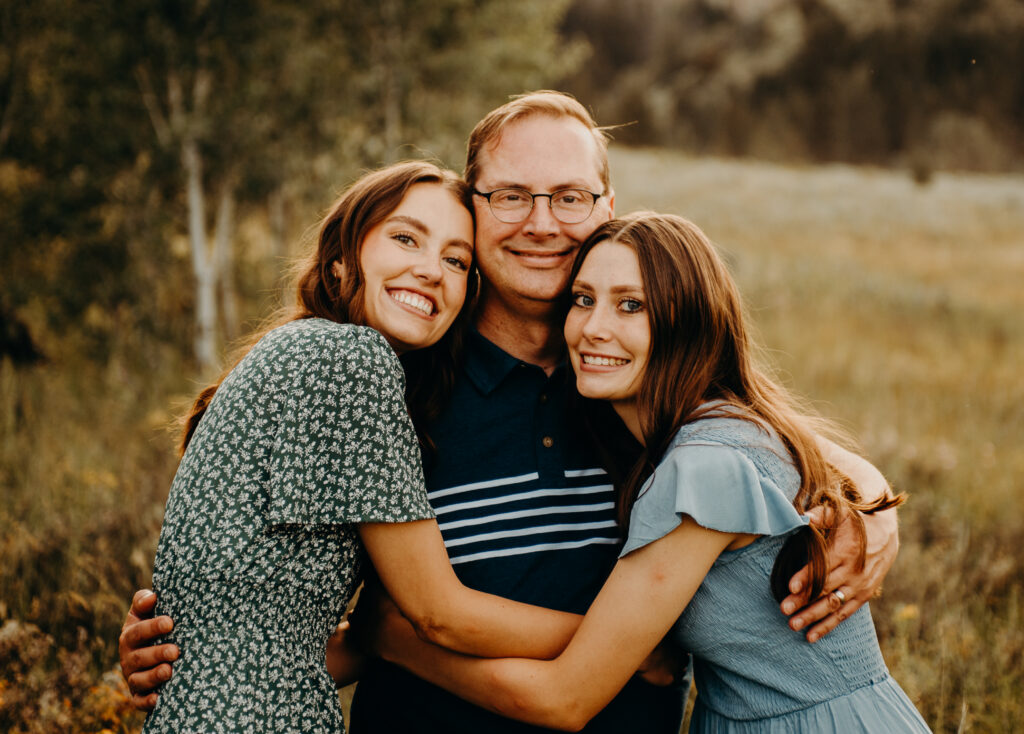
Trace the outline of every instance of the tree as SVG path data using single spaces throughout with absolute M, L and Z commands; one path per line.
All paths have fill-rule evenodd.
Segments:
M 324 191 L 337 190 L 359 170 L 402 157 L 438 157 L 458 167 L 465 134 L 484 111 L 512 94 L 544 85 L 581 61 L 583 46 L 562 43 L 557 29 L 567 1 L 431 0 L 310 0 L 300 5 L 280 0 L 231 3 L 226 0 L 93 0 L 66 14 L 55 0 L 5 6 L 0 13 L 0 103 L 0 209 L 5 246 L 0 264 L 20 277 L 0 276 L 13 289 L 3 309 L 19 313 L 32 304 L 55 324 L 84 324 L 84 313 L 132 312 L 127 304 L 160 303 L 123 317 L 149 329 L 177 329 L 182 309 L 194 312 L 193 350 L 204 373 L 216 365 L 221 332 L 231 336 L 239 318 L 234 315 L 238 223 L 254 216 L 269 218 L 281 252 L 290 202 L 324 201 Z M 74 289 L 56 289 L 58 267 L 76 269 Z M 175 254 L 178 241 L 187 243 L 187 261 Z M 192 298 L 181 280 L 192 280 Z

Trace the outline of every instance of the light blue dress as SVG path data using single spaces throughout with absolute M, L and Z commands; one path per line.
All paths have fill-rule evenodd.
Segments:
M 799 486 L 799 477 L 780 439 L 753 423 L 734 417 L 714 417 L 696 421 L 681 428 L 633 508 L 628 538 L 621 554 L 625 555 L 668 534 L 680 524 L 682 513 L 693 517 L 701 526 L 725 532 L 753 533 L 763 536 L 748 546 L 721 554 L 671 631 L 676 641 L 694 655 L 694 672 L 698 695 L 690 726 L 690 733 L 803 732 L 929 732 L 924 720 L 889 673 L 881 654 L 867 604 L 813 646 L 789 627 L 771 593 L 769 580 L 774 561 L 787 536 L 807 522 L 791 504 Z

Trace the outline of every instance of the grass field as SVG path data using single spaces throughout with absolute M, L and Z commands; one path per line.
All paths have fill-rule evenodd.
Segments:
M 619 213 L 645 208 L 682 214 L 700 224 L 725 253 L 747 299 L 751 315 L 785 380 L 858 438 L 862 449 L 911 501 L 900 511 L 902 548 L 881 599 L 871 605 L 885 656 L 893 672 L 937 732 L 1011 732 L 1024 726 L 1024 625 L 1021 613 L 1024 568 L 1019 549 L 1024 541 L 1019 477 L 1024 476 L 1024 287 L 1024 177 L 938 174 L 924 187 L 902 172 L 844 167 L 795 168 L 741 161 L 697 159 L 663 151 L 612 149 Z M 0 672 L 0 729 L 23 732 L 138 731 L 142 718 L 129 712 L 115 666 L 117 633 L 131 589 L 147 585 L 166 491 L 174 468 L 173 438 L 165 427 L 196 386 L 180 353 L 126 332 L 106 365 L 86 361 L 73 341 L 42 344 L 51 361 L 29 370 L 0 365 Z

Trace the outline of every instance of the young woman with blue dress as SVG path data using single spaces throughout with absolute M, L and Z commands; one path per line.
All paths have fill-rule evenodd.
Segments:
M 368 556 L 387 591 L 425 639 L 475 655 L 555 655 L 569 640 L 579 618 L 512 602 L 462 587 L 451 568 L 424 488 L 420 450 L 411 417 L 429 417 L 450 381 L 461 329 L 448 329 L 466 317 L 467 290 L 472 296 L 474 223 L 467 188 L 455 175 L 428 163 L 412 162 L 369 173 L 347 190 L 324 220 L 317 248 L 300 275 L 298 309 L 259 337 L 223 379 L 200 394 L 186 425 L 182 459 L 168 497 L 154 572 L 158 614 L 169 614 L 175 625 L 167 639 L 181 652 L 145 723 L 144 732 L 345 731 L 335 683 L 325 667 L 325 643 L 344 614 Z M 415 364 L 408 387 L 399 356 Z
M 613 697 L 665 636 L 693 655 L 697 697 L 690 732 L 928 732 L 927 725 L 885 667 L 867 604 L 829 634 L 812 645 L 777 612 L 791 570 L 811 562 L 812 599 L 823 593 L 831 532 L 809 526 L 806 512 L 822 507 L 833 520 L 896 506 L 903 497 L 860 498 L 855 482 L 837 471 L 823 456 L 826 424 L 812 417 L 758 365 L 757 352 L 747 333 L 738 292 L 724 264 L 699 228 L 680 217 L 643 213 L 603 224 L 582 246 L 574 265 L 565 335 L 579 390 L 597 418 L 590 422 L 619 478 L 619 516 L 626 540 L 617 565 L 565 651 L 553 660 L 484 660 L 446 653 L 411 639 L 407 625 L 392 614 L 378 638 L 379 650 L 424 677 L 500 714 L 554 728 L 579 729 Z M 636 442 L 628 451 L 620 434 L 623 424 Z M 840 608 L 845 600 L 840 588 L 832 591 Z M 621 424 L 605 409 L 599 401 L 610 403 Z

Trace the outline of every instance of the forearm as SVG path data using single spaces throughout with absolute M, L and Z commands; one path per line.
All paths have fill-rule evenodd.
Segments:
M 381 523 L 360 525 L 360 533 L 382 584 L 404 616 L 408 618 L 423 639 L 460 652 L 486 657 L 516 657 L 549 658 L 556 656 L 568 643 L 578 626 L 580 617 L 520 603 L 467 588 L 460 583 L 449 562 L 437 524 L 431 520 L 408 523 Z
M 890 495 L 891 490 L 887 481 L 878 469 L 863 457 L 844 448 L 825 438 L 818 437 L 818 447 L 825 459 L 851 480 L 857 488 L 862 500 L 868 502 Z
M 619 560 L 567 649 L 554 660 L 498 659 L 473 659 L 422 643 L 403 620 L 391 618 L 377 642 L 382 656 L 465 699 L 504 716 L 551 728 L 578 730 L 612 700 L 673 625 L 722 549 L 735 539 L 736 534 L 720 533 L 699 527 L 685 516 L 679 528 Z M 679 558 L 689 559 L 681 569 Z
M 862 500 L 867 503 L 886 497 L 891 497 L 892 491 L 887 481 L 878 469 L 864 458 L 824 439 L 819 439 L 819 444 L 824 454 L 825 458 L 851 479 L 857 488 Z M 879 566 L 883 577 L 887 573 L 895 559 L 899 544 L 897 512 L 895 507 L 863 515 L 866 535 L 866 555 Z
M 465 700 L 505 717 L 551 728 L 578 728 L 576 720 L 568 714 L 566 697 L 549 678 L 551 664 L 521 659 L 489 659 L 466 656 L 424 641 L 405 618 L 391 616 L 381 630 L 377 647 L 382 658 L 401 667 Z
M 413 622 L 419 637 L 425 641 L 459 652 L 480 657 L 517 657 L 550 659 L 558 655 L 568 645 L 583 617 L 516 602 L 470 589 L 460 585 L 435 603 L 433 615 Z

